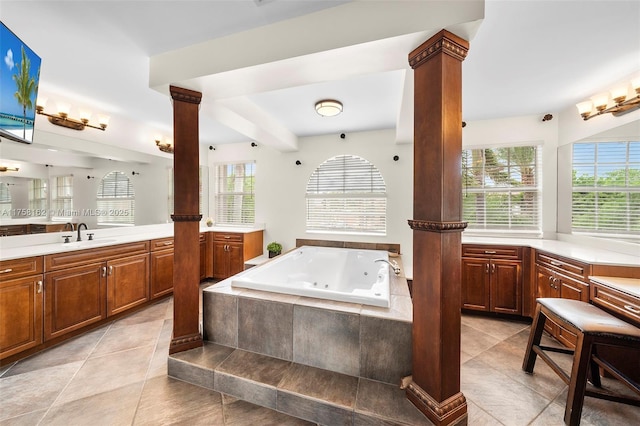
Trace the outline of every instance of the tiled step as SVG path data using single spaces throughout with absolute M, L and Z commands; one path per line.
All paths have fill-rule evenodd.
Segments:
M 296 417 L 323 425 L 427 425 L 431 424 L 406 398 L 403 390 L 396 386 L 368 379 L 356 377 L 212 343 L 206 342 L 203 347 L 171 355 L 168 362 L 168 374 L 173 377 Z

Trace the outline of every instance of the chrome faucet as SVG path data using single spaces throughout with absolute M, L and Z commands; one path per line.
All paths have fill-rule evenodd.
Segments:
M 86 224 L 84 223 L 79 223 L 77 226 L 77 240 L 75 241 L 82 241 L 81 234 L 81 228 L 83 225 L 86 231 L 88 229 Z
M 373 261 L 376 262 L 384 262 L 390 265 L 390 266 L 393 270 L 395 274 L 395 275 L 399 275 L 401 271 L 399 266 L 395 260 L 392 262 L 386 259 L 377 259 Z

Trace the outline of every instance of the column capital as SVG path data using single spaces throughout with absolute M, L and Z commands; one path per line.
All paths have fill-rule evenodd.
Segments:
M 467 222 L 456 222 L 452 221 L 448 222 L 431 221 L 421 220 L 408 220 L 408 223 L 412 230 L 417 231 L 445 232 L 462 232 L 467 226 Z
M 441 53 L 446 54 L 463 62 L 468 52 L 469 42 L 445 30 L 441 30 L 409 54 L 409 64 L 414 70 L 425 62 Z
M 171 98 L 174 100 L 196 104 L 200 104 L 202 96 L 202 93 L 195 91 L 175 86 L 169 86 Z

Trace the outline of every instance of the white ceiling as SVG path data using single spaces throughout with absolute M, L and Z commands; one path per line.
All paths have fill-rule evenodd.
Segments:
M 255 141 L 282 150 L 296 150 L 298 137 L 396 127 L 399 142 L 404 142 L 412 124 L 410 119 L 411 73 L 406 60 L 409 51 L 444 26 L 471 41 L 469 53 L 463 64 L 463 118 L 469 121 L 561 111 L 629 76 L 640 73 L 640 1 L 486 1 L 482 18 L 482 1 L 316 1 L 310 0 L 170 1 L 0 1 L 0 19 L 43 59 L 39 95 L 49 97 L 48 111 L 60 100 L 112 116 L 106 133 L 90 129 L 80 132 L 53 126 L 40 116 L 36 121 L 35 144 L 63 147 L 69 138 L 91 142 L 95 155 L 129 149 L 146 154 L 166 156 L 153 146 L 154 135 L 172 136 L 172 112 L 166 82 L 202 91 L 203 101 L 200 117 L 200 141 L 207 145 Z M 344 103 L 344 113 L 331 119 L 316 115 L 312 104 L 322 98 L 336 98 Z

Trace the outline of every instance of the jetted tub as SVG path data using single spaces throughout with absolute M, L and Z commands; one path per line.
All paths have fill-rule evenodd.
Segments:
M 303 296 L 384 307 L 389 307 L 389 265 L 385 262 L 375 262 L 379 259 L 389 260 L 387 251 L 307 246 L 303 246 L 276 258 L 263 265 L 255 267 L 232 279 L 231 286 L 272 292 Z

